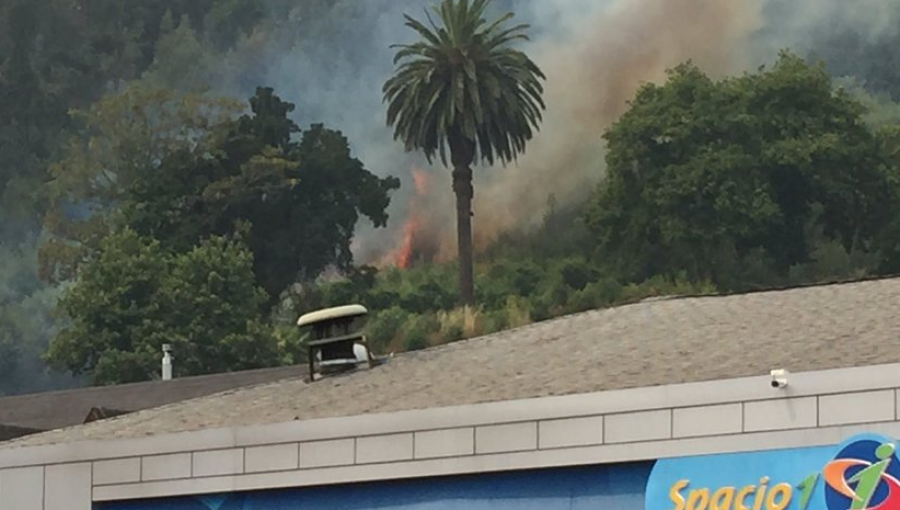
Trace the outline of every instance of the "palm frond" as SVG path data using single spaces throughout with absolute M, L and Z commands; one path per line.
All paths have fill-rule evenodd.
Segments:
M 432 8 L 435 18 L 426 10 L 427 24 L 405 15 L 405 24 L 417 33 L 421 39 L 411 44 L 391 46 L 397 50 L 394 57 L 395 74 L 385 82 L 382 91 L 387 107 L 387 123 L 394 129 L 394 138 L 401 141 L 407 150 L 422 150 L 430 163 L 435 156 L 447 163 L 448 136 L 455 132 L 475 143 L 477 157 L 491 164 L 496 160 L 506 163 L 515 160 L 538 129 L 545 109 L 542 80 L 547 79 L 538 66 L 524 53 L 513 46 L 516 42 L 529 40 L 526 33 L 530 26 L 524 23 L 508 27 L 506 23 L 515 16 L 511 13 L 504 13 L 490 23 L 484 17 L 492 0 L 444 0 Z
M 488 38 L 492 37 L 493 32 L 498 28 L 504 23 L 514 18 L 514 13 L 508 12 L 499 17 L 484 29 L 481 32 L 484 37 Z
M 433 32 L 427 27 L 417 20 L 408 15 L 404 14 L 404 17 L 406 21 L 405 25 L 414 30 L 430 44 L 437 45 L 441 44 L 440 38 L 436 35 L 438 31 L 437 29 Z

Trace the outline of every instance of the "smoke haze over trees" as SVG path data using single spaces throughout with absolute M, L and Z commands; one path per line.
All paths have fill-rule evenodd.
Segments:
M 66 220 L 83 219 L 98 205 L 90 192 L 61 203 L 88 183 L 59 166 L 90 142 L 82 117 L 68 114 L 122 101 L 124 89 L 223 98 L 243 108 L 261 85 L 296 107 L 288 115 L 296 126 L 323 125 L 344 135 L 350 152 L 372 175 L 399 178 L 402 186 L 391 194 L 384 229 L 365 218 L 348 233 L 346 225 L 357 218 L 341 218 L 342 232 L 357 264 L 391 266 L 406 238 L 426 261 L 453 263 L 455 244 L 449 171 L 402 150 L 386 124 L 380 86 L 393 72 L 391 44 L 409 42 L 414 35 L 402 27 L 402 13 L 417 15 L 436 0 L 27 0 L 0 1 L 0 394 L 52 388 L 79 382 L 46 370 L 40 356 L 69 319 L 55 305 L 73 276 L 39 264 L 71 247 L 47 244 L 48 235 L 75 234 Z M 666 70 L 690 60 L 714 80 L 774 63 L 781 48 L 826 61 L 827 71 L 871 109 L 865 120 L 889 133 L 900 120 L 900 2 L 890 0 L 497 0 L 491 9 L 516 11 L 516 20 L 532 24 L 532 41 L 522 46 L 548 76 L 544 126 L 519 161 L 504 168 L 475 169 L 475 239 L 485 277 L 475 295 L 488 309 L 481 318 L 452 314 L 445 289 L 453 286 L 451 266 L 426 266 L 403 273 L 386 269 L 376 278 L 365 270 L 331 287 L 298 291 L 297 308 L 367 296 L 373 308 L 386 310 L 372 327 L 405 331 L 396 348 L 425 346 L 434 330 L 449 339 L 522 323 L 528 307 L 515 299 L 532 296 L 531 320 L 651 292 L 662 284 L 628 288 L 629 282 L 613 282 L 588 260 L 564 261 L 557 245 L 583 246 L 586 233 L 575 226 L 606 170 L 603 134 L 626 110 L 642 82 L 664 82 Z M 680 289 L 704 290 L 704 283 L 679 281 Z M 83 169 L 99 172 L 96 159 L 83 159 Z M 80 233 L 74 237 L 99 243 L 102 236 Z M 420 211 L 413 229 L 407 220 L 413 210 Z M 900 140 L 884 134 L 883 145 Z M 277 337 L 287 345 L 297 339 Z M 432 313 L 408 319 L 409 313 Z

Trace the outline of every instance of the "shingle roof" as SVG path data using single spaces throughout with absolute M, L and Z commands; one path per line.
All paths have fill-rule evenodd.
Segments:
M 0 441 L 6 441 L 12 439 L 17 438 L 31 434 L 42 432 L 41 430 L 38 430 L 6 425 L 0 424 Z
M 0 423 L 7 429 L 1 436 L 6 439 L 31 433 L 68 427 L 84 423 L 88 418 L 95 419 L 161 406 L 237 388 L 272 382 L 282 379 L 307 375 L 305 367 L 280 367 L 275 368 L 180 378 L 169 381 L 155 381 L 111 386 L 93 387 L 0 398 Z
M 24 438 L 5 446 L 47 444 L 92 439 L 133 437 L 186 431 L 447 406 L 680 383 L 767 374 L 774 365 L 796 372 L 900 362 L 900 278 L 728 296 L 659 300 L 576 315 L 484 337 L 396 357 L 378 368 L 310 383 L 297 378 L 211 396 L 64 430 Z

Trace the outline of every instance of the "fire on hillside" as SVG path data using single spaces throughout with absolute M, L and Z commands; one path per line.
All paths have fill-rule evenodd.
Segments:
M 402 203 L 401 211 L 392 213 L 387 231 L 379 230 L 372 231 L 356 238 L 354 254 L 357 261 L 382 269 L 390 267 L 405 269 L 424 264 L 451 262 L 457 258 L 455 203 L 449 173 L 424 168 L 412 163 L 408 179 L 403 186 L 406 191 L 393 199 Z M 476 253 L 483 251 L 495 243 L 500 233 L 516 224 L 512 211 L 503 204 L 497 204 L 494 196 L 487 193 L 482 198 L 483 202 L 473 204 L 477 209 L 480 205 L 487 213 L 473 218 L 473 246 Z M 491 184 L 487 181 L 479 184 Z
M 404 270 L 414 265 L 447 260 L 451 246 L 447 245 L 447 234 L 444 230 L 446 226 L 443 212 L 440 207 L 436 207 L 436 199 L 432 174 L 414 164 L 410 170 L 412 185 L 405 216 L 393 247 L 380 257 L 374 265 L 378 267 L 396 267 Z

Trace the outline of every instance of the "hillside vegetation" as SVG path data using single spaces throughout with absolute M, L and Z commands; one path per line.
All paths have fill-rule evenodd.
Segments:
M 385 46 L 381 26 L 389 26 L 390 43 L 410 43 L 400 12 L 421 13 L 415 1 L 397 3 L 375 22 L 370 0 L 132 0 L 13 0 L 0 3 L 0 395 L 88 384 L 108 384 L 156 378 L 162 342 L 175 344 L 177 377 L 302 362 L 304 336 L 292 325 L 300 313 L 357 301 L 373 311 L 366 330 L 379 353 L 415 350 L 583 311 L 629 303 L 656 296 L 727 293 L 900 273 L 900 113 L 899 64 L 886 58 L 880 66 L 861 66 L 900 42 L 900 31 L 889 31 L 846 55 L 822 27 L 808 44 L 767 55 L 768 65 L 724 77 L 689 60 L 668 70 L 664 78 L 629 91 L 623 115 L 591 136 L 603 142 L 603 156 L 586 158 L 595 186 L 576 197 L 547 195 L 542 222 L 505 228 L 475 250 L 472 278 L 460 277 L 460 263 L 426 253 L 409 253 L 408 263 L 360 256 L 353 244 L 361 238 L 385 240 L 402 224 L 414 225 L 401 205 L 416 192 L 399 179 L 408 162 L 390 160 L 406 148 L 438 154 L 437 136 L 460 135 L 452 123 L 430 132 L 431 121 L 456 109 L 430 110 L 439 100 L 408 111 L 422 118 L 399 124 L 400 139 L 389 147 L 388 105 L 378 102 L 392 66 L 389 56 L 373 65 L 368 48 Z M 477 126 L 488 114 L 462 107 L 474 138 L 516 145 L 496 152 L 499 160 L 527 157 L 526 144 L 558 126 L 538 128 L 539 75 L 522 55 L 532 47 L 514 37 L 508 53 L 494 55 L 502 68 L 511 59 L 529 71 L 529 100 L 518 105 L 497 88 L 516 81 L 478 84 L 493 117 L 489 129 Z M 360 92 L 335 103 L 319 94 L 358 72 L 381 80 L 353 82 Z M 521 5 L 500 0 L 486 4 L 489 19 Z M 452 231 L 468 209 L 440 211 Z M 459 183 L 477 154 L 472 148 L 453 174 Z M 375 135 L 360 127 L 378 110 Z M 500 107 L 526 108 L 527 115 L 507 116 Z M 542 37 L 540 16 L 532 14 L 536 37 Z M 544 171 L 551 176 L 569 170 L 562 164 Z M 419 125 L 421 137 L 403 131 Z M 436 157 L 435 170 L 450 172 Z

